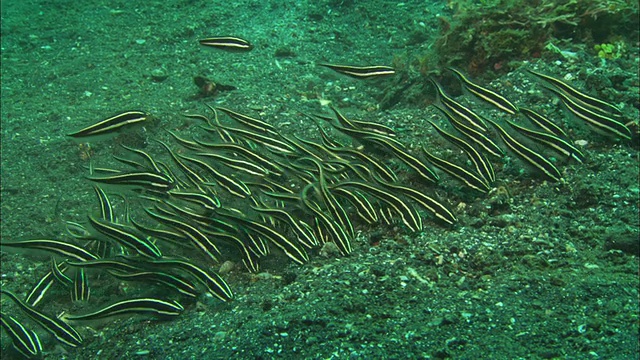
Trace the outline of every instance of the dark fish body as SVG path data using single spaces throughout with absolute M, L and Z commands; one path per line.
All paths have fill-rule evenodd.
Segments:
M 478 98 L 484 101 L 509 114 L 513 115 L 518 112 L 518 108 L 510 101 L 503 96 L 491 90 L 476 84 L 470 80 L 463 74 L 459 71 L 453 68 L 447 68 L 451 71 L 459 78 L 462 83 L 464 88 Z
M 253 45 L 246 40 L 242 39 L 238 37 L 226 36 L 220 36 L 218 37 L 211 37 L 199 40 L 199 43 L 204 46 L 225 50 L 229 51 L 242 52 L 249 51 L 253 49 Z
M 551 88 L 547 88 L 557 95 L 570 113 L 579 119 L 585 122 L 598 131 L 607 134 L 622 138 L 628 140 L 632 140 L 632 134 L 630 130 L 626 125 L 607 115 L 584 106 L 581 102 L 569 96 L 563 92 Z
M 61 319 L 44 314 L 25 303 L 14 294 L 5 290 L 0 290 L 0 292 L 13 300 L 29 317 L 40 325 L 60 341 L 71 347 L 76 347 L 83 342 L 81 335 L 71 326 Z
M 622 113 L 618 107 L 605 101 L 598 99 L 578 90 L 570 85 L 562 81 L 547 75 L 528 69 L 526 71 L 545 81 L 554 87 L 556 91 L 560 92 L 573 99 L 583 107 L 589 108 L 593 111 L 599 112 L 614 117 L 621 117 Z
M 16 242 L 2 242 L 1 246 L 5 247 L 27 250 L 29 249 L 46 251 L 54 255 L 66 258 L 73 258 L 81 261 L 96 260 L 98 257 L 83 248 L 73 244 L 58 240 L 42 239 L 35 239 L 33 240 L 28 240 Z
M 117 173 L 113 175 L 100 177 L 87 177 L 87 179 L 96 182 L 111 185 L 117 185 L 130 186 L 165 192 L 173 188 L 176 183 L 169 177 L 162 174 L 150 172 L 129 172 L 125 173 Z
M 392 75 L 396 74 L 393 68 L 386 66 L 357 66 L 341 65 L 321 63 L 317 65 L 319 65 L 330 69 L 342 74 L 355 78 L 363 79 L 366 78 L 371 78 Z
M 3 312 L 4 313 L 0 313 L 0 320 L 2 327 L 10 337 L 12 340 L 12 347 L 26 359 L 34 359 L 42 357 L 42 347 L 38 335 L 32 330 L 27 328 L 12 317 Z
M 568 136 L 564 130 L 547 118 L 532 110 L 528 108 L 520 108 L 520 110 L 528 119 L 539 127 L 545 130 L 550 133 L 562 138 L 567 138 Z
M 482 193 L 486 193 L 491 189 L 487 181 L 487 180 L 457 165 L 443 159 L 437 157 L 426 150 L 423 145 L 422 149 L 428 161 L 429 161 L 435 166 L 452 176 L 464 182 L 468 186 Z
M 149 115 L 141 111 L 128 111 L 108 118 L 97 123 L 70 134 L 68 136 L 79 139 L 96 138 L 115 134 L 121 131 L 125 128 L 137 124 L 143 123 L 149 119 Z
M 85 320 L 93 320 L 125 314 L 137 313 L 140 314 L 150 314 L 167 317 L 180 315 L 184 309 L 178 302 L 174 301 L 169 302 L 164 300 L 152 298 L 137 298 L 120 301 L 105 307 L 94 312 L 82 315 L 66 315 L 65 318 L 72 321 Z
M 512 151 L 527 163 L 538 169 L 550 179 L 557 182 L 562 180 L 562 176 L 558 169 L 548 160 L 545 157 L 519 142 L 509 134 L 501 127 L 497 123 L 487 119 L 488 122 L 497 130 L 503 141 Z

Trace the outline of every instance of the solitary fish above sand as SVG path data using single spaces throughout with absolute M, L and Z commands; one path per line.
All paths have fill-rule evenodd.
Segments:
M 356 66 L 340 65 L 332 64 L 320 63 L 317 65 L 329 68 L 339 73 L 355 78 L 370 78 L 396 74 L 393 68 L 386 66 L 368 66 L 360 67 Z
M 237 37 L 227 36 L 220 36 L 218 37 L 211 37 L 199 40 L 199 42 L 201 45 L 215 48 L 230 51 L 249 51 L 253 49 L 253 45 L 246 40 Z

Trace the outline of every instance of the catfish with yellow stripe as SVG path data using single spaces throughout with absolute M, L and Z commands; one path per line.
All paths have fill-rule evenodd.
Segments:
M 332 64 L 322 63 L 317 64 L 320 66 L 326 67 L 339 73 L 355 78 L 363 79 L 364 78 L 370 78 L 383 76 L 394 75 L 396 70 L 391 67 L 385 66 L 355 66 Z
M 176 259 L 167 259 L 165 260 L 145 260 L 143 264 L 147 267 L 156 267 L 162 269 L 164 268 L 177 269 L 187 273 L 207 288 L 207 291 L 213 296 L 225 302 L 233 298 L 233 294 L 227 283 L 216 273 L 212 271 L 207 271 L 192 263 Z M 134 261 L 139 261 L 139 259 L 128 257 L 125 260 Z
M 546 145 L 558 152 L 568 157 L 572 157 L 581 164 L 584 160 L 584 154 L 577 148 L 569 142 L 557 136 L 542 132 L 535 131 L 518 125 L 516 123 L 507 120 L 508 124 L 517 131 L 536 142 Z
M 487 181 L 489 185 L 496 180 L 493 167 L 490 161 L 481 153 L 472 146 L 466 141 L 446 132 L 431 121 L 428 121 L 441 136 L 465 152 L 474 165 L 478 174 Z
M 314 215 L 317 227 L 317 237 L 321 243 L 327 242 L 323 240 L 324 235 L 323 228 L 328 232 L 325 236 L 330 236 L 342 255 L 348 255 L 352 252 L 351 240 L 344 228 L 327 213 L 322 210 L 318 204 L 309 197 L 308 193 L 312 190 L 316 193 L 320 191 L 314 183 L 310 183 L 301 191 L 299 199 L 304 208 Z
M 135 171 L 133 172 L 117 172 L 110 175 L 99 177 L 86 177 L 88 180 L 103 184 L 111 185 L 124 186 L 138 189 L 139 188 L 155 191 L 163 193 L 171 189 L 176 185 L 174 180 L 170 177 L 164 174 L 145 171 Z
M 570 113 L 582 120 L 595 129 L 603 133 L 616 136 L 628 140 L 632 140 L 632 134 L 630 130 L 626 125 L 599 111 L 596 111 L 586 106 L 575 98 L 567 95 L 563 92 L 550 88 L 547 89 L 556 94 L 560 99 Z
M 554 87 L 559 92 L 573 99 L 583 107 L 589 108 L 594 111 L 609 115 L 617 118 L 623 115 L 621 110 L 615 105 L 588 95 L 582 92 L 562 81 L 547 75 L 528 69 L 526 71 L 545 81 Z
M 184 279 L 179 276 L 158 271 L 143 271 L 128 273 L 130 272 L 121 272 L 114 270 L 108 270 L 109 274 L 121 280 L 128 281 L 146 281 L 165 285 L 179 292 L 183 295 L 193 298 L 197 297 L 198 291 L 194 286 Z
M 64 241 L 47 239 L 34 239 L 32 240 L 26 240 L 14 242 L 2 242 L 0 246 L 23 250 L 42 250 L 63 258 L 70 258 L 82 261 L 96 260 L 98 257 L 81 247 Z
M 75 347 L 81 344 L 83 340 L 80 334 L 72 327 L 62 320 L 55 317 L 51 317 L 40 312 L 27 304 L 21 300 L 13 293 L 3 289 L 0 289 L 1 293 L 7 296 L 17 304 L 29 317 L 40 325 L 60 341 L 72 347 Z
M 151 298 L 135 298 L 119 301 L 91 313 L 80 315 L 65 315 L 64 318 L 71 321 L 100 319 L 125 314 L 148 314 L 165 317 L 178 316 L 185 310 L 182 305 L 175 301 L 166 301 L 161 299 Z
M 489 89 L 480 86 L 474 83 L 459 71 L 450 67 L 448 69 L 454 73 L 461 81 L 465 89 L 480 99 L 513 116 L 518 110 L 517 106 L 503 96 Z
M 441 220 L 453 226 L 458 220 L 454 213 L 445 205 L 437 199 L 422 192 L 408 187 L 384 182 L 380 179 L 374 177 L 379 184 L 386 188 L 394 190 L 394 193 L 399 193 L 410 198 Z
M 550 179 L 557 182 L 562 180 L 562 176 L 558 169 L 548 160 L 543 156 L 527 147 L 508 134 L 505 130 L 492 120 L 486 119 L 497 131 L 505 144 L 517 155 L 528 163 L 540 170 Z
M 28 329 L 12 317 L 3 312 L 4 313 L 0 313 L 0 321 L 2 326 L 9 335 L 12 340 L 12 344 L 13 348 L 27 359 L 37 359 L 42 357 L 42 347 L 38 335 L 33 330 Z
M 564 130 L 559 126 L 554 123 L 554 122 L 531 109 L 522 107 L 520 110 L 532 123 L 548 132 L 549 133 L 561 138 L 568 138 L 568 136 Z
M 375 197 L 386 204 L 398 214 L 400 215 L 402 221 L 411 231 L 415 232 L 424 230 L 422 220 L 417 212 L 414 208 L 397 196 L 387 188 L 383 188 L 379 186 L 365 182 L 357 181 L 345 181 L 334 186 L 338 187 L 345 187 L 345 186 L 358 189 Z
M 457 179 L 464 182 L 468 186 L 483 193 L 487 193 L 490 189 L 488 181 L 482 177 L 475 174 L 467 170 L 462 167 L 429 153 L 427 149 L 423 145 L 422 149 L 427 159 L 435 166 Z
M 437 93 L 437 100 L 435 104 L 443 107 L 452 114 L 459 117 L 469 124 L 484 132 L 488 130 L 486 124 L 480 116 L 470 109 L 457 102 L 447 95 L 440 84 L 430 77 L 430 80 L 436 89 Z
M 496 143 L 482 132 L 474 128 L 459 121 L 446 110 L 438 106 L 434 106 L 443 113 L 452 126 L 467 138 L 477 145 L 483 150 L 496 157 L 501 158 L 505 153 Z
M 163 224 L 169 226 L 182 233 L 186 239 L 192 242 L 194 246 L 201 250 L 214 261 L 218 261 L 215 254 L 221 254 L 215 243 L 199 230 L 198 228 L 176 218 L 162 215 L 149 209 L 145 208 L 144 210 L 154 219 Z M 161 208 L 156 207 L 159 211 Z
M 68 136 L 78 139 L 86 140 L 90 138 L 108 137 L 110 135 L 114 135 L 126 128 L 127 128 L 133 125 L 143 123 L 150 119 L 149 114 L 141 111 L 127 111 L 113 116 L 94 124 L 72 133 L 68 134 Z
M 215 36 L 199 40 L 199 43 L 204 46 L 230 51 L 237 52 L 243 52 L 252 50 L 254 46 L 248 41 L 244 39 L 238 37 L 228 36 Z
M 237 214 L 230 212 L 219 212 L 217 214 L 235 223 L 240 227 L 258 235 L 266 238 L 273 244 L 285 253 L 293 261 L 301 265 L 309 261 L 309 258 L 307 253 L 296 240 L 291 239 L 280 231 L 270 227 L 263 223 L 249 219 L 242 215 Z
M 139 255 L 150 258 L 159 258 L 163 255 L 156 245 L 141 234 L 138 234 L 136 230 L 126 225 L 120 224 L 99 219 L 89 214 L 88 219 L 91 226 L 96 232 L 105 236 L 119 245 L 132 250 L 136 251 Z

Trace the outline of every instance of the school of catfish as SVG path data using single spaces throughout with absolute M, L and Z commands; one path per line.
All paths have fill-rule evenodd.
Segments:
M 176 317 L 185 310 L 182 303 L 206 293 L 224 302 L 233 298 L 233 292 L 222 276 L 210 269 L 226 259 L 238 259 L 250 273 L 260 272 L 260 259 L 275 251 L 302 265 L 309 261 L 309 254 L 329 245 L 343 256 L 351 254 L 359 226 L 400 224 L 410 232 L 423 231 L 426 221 L 442 226 L 453 227 L 459 220 L 448 202 L 435 194 L 441 176 L 448 176 L 479 197 L 490 192 L 496 180 L 494 164 L 509 155 L 518 157 L 534 177 L 554 182 L 564 181 L 556 157 L 582 163 L 586 156 L 560 125 L 531 108 L 515 105 L 507 97 L 476 83 L 459 70 L 449 68 L 471 98 L 507 115 L 498 122 L 452 98 L 436 80 L 431 80 L 437 99 L 434 105 L 442 114 L 441 122 L 428 121 L 433 128 L 460 156 L 454 159 L 439 157 L 424 143 L 416 153 L 399 141 L 393 128 L 379 123 L 354 119 L 330 105 L 330 114 L 303 114 L 317 129 L 317 139 L 306 139 L 293 134 L 283 134 L 267 121 L 250 115 L 244 110 L 207 105 L 209 113 L 184 115 L 199 124 L 198 136 L 187 136 L 168 130 L 173 143 L 155 140 L 166 154 L 157 154 L 120 144 L 128 156 L 115 156 L 122 168 L 90 167 L 87 179 L 94 187 L 97 210 L 81 223 L 67 222 L 68 238 L 2 241 L 3 250 L 37 251 L 50 255 L 50 270 L 34 282 L 31 292 L 22 296 L 2 288 L 2 294 L 14 302 L 17 310 L 10 314 L 3 309 L 1 321 L 17 352 L 26 358 L 40 358 L 43 350 L 38 333 L 17 319 L 27 316 L 66 347 L 80 346 L 84 340 L 73 324 L 120 315 L 141 314 L 164 318 Z M 600 100 L 555 77 L 526 69 L 551 95 L 557 97 L 577 127 L 582 123 L 606 135 L 607 141 L 629 141 L 636 137 L 617 105 Z M 101 305 L 93 311 L 57 317 L 38 309 L 53 288 L 68 288 L 72 302 L 90 302 L 91 278 L 109 279 L 157 286 L 146 295 Z M 149 121 L 150 113 L 132 109 L 87 126 L 68 135 L 78 141 L 98 141 Z M 359 80 L 395 75 L 395 69 L 385 66 L 359 66 L 319 63 L 324 67 Z M 225 36 L 200 40 L 201 45 L 235 52 L 250 51 L 255 47 L 242 38 Z M 122 214 L 114 211 L 114 200 L 125 204 Z M 410 186 L 404 182 L 408 175 L 421 181 Z M 174 294 L 160 297 L 158 287 Z

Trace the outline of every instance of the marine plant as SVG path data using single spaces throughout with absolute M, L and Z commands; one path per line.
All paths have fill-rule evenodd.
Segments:
M 614 44 L 610 43 L 596 44 L 593 49 L 596 51 L 599 58 L 608 60 L 617 59 L 621 57 L 623 53 L 624 49 L 624 42 L 617 42 Z
M 570 39 L 574 42 L 583 43 L 591 47 L 597 44 L 604 45 L 602 56 L 609 57 L 616 55 L 606 52 L 611 48 L 607 45 L 610 38 L 621 37 L 631 40 L 638 37 L 638 2 L 629 0 L 611 0 L 607 1 L 589 0 L 539 0 L 535 1 L 511 0 L 480 1 L 466 0 L 451 0 L 448 5 L 453 14 L 441 17 L 440 34 L 434 45 L 414 60 L 417 65 L 435 61 L 439 64 L 422 71 L 433 72 L 444 66 L 456 66 L 474 75 L 490 70 L 506 70 L 510 61 L 523 60 L 541 56 L 547 43 L 555 39 Z

